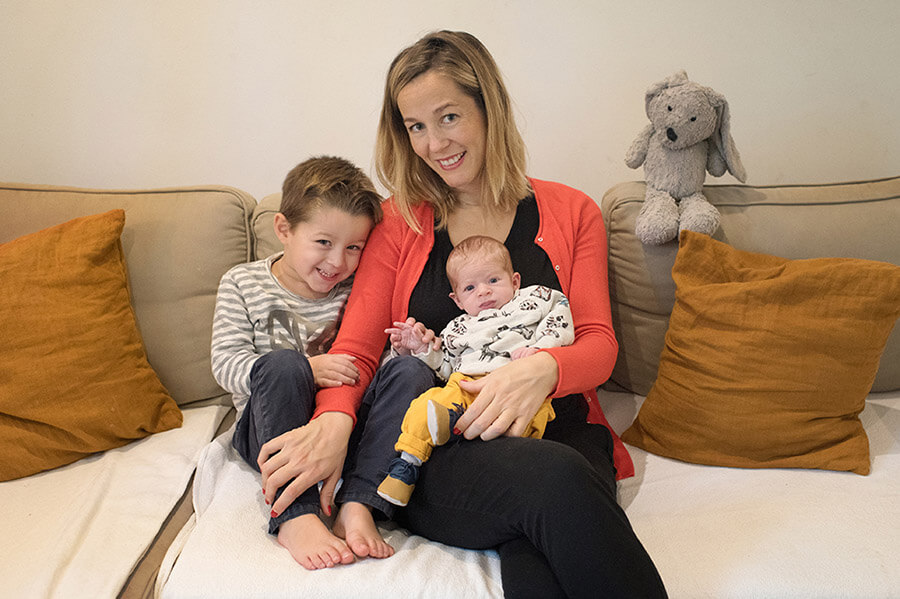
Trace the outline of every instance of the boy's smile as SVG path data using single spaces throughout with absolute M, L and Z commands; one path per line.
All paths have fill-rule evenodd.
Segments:
M 293 229 L 281 213 L 276 215 L 275 230 L 284 248 L 284 255 L 274 263 L 272 268 L 277 280 L 288 290 L 302 297 L 310 299 L 320 299 L 326 297 L 337 284 L 347 279 L 357 268 L 361 253 L 373 224 L 370 217 L 362 215 L 355 216 L 337 208 L 326 207 L 315 210 L 310 219 L 296 224 Z

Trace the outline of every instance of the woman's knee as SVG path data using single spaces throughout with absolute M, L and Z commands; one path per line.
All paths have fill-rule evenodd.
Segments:
M 573 501 L 577 501 L 576 496 L 584 496 L 588 502 L 594 501 L 595 497 L 586 498 L 599 493 L 608 494 L 606 485 L 587 459 L 576 450 L 566 445 L 551 441 L 540 440 L 532 444 L 533 450 L 527 452 L 528 456 L 522 456 L 529 466 L 522 469 L 521 490 L 538 510 L 557 508 L 561 505 L 568 505 Z M 543 506 L 535 505 L 544 502 Z

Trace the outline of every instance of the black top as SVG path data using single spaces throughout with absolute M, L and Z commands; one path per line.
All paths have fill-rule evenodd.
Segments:
M 448 232 L 444 229 L 435 231 L 435 241 L 427 262 L 410 298 L 408 314 L 438 334 L 454 318 L 463 313 L 449 296 L 452 290 L 444 268 L 452 246 Z M 540 217 L 535 197 L 531 195 L 519 202 L 510 232 L 504 243 L 510 253 L 513 269 L 521 275 L 521 286 L 541 285 L 562 291 L 557 275 L 547 254 L 534 242 L 540 225 Z

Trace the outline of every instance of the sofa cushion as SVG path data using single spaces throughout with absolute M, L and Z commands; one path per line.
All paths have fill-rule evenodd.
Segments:
M 706 186 L 703 193 L 721 212 L 721 227 L 714 237 L 738 249 L 790 258 L 847 257 L 882 261 L 900 265 L 900 245 L 897 241 L 897 225 L 900 212 L 900 177 L 881 180 L 824 185 L 759 187 L 743 186 Z M 658 246 L 644 246 L 634 235 L 634 220 L 644 201 L 645 187 L 643 183 L 632 182 L 616 185 L 605 194 L 601 205 L 609 236 L 609 279 L 613 319 L 619 345 L 619 355 L 610 381 L 641 396 L 648 393 L 655 379 L 669 318 L 675 299 L 671 270 L 679 246 L 674 242 Z M 900 389 L 900 327 L 895 327 L 886 345 L 871 391 L 880 392 Z
M 220 278 L 231 266 L 251 259 L 249 217 L 257 202 L 243 191 L 224 186 L 186 187 L 152 190 L 98 190 L 50 186 L 0 183 L 0 243 L 77 217 L 117 208 L 125 209 L 126 223 L 122 237 L 132 295 L 132 301 L 149 360 L 167 389 L 180 406 L 211 399 L 227 402 L 227 397 L 212 377 L 209 354 L 215 298 Z
M 868 439 L 859 420 L 886 341 L 900 313 L 900 266 L 875 261 L 841 258 L 794 260 L 736 250 L 701 233 L 683 232 L 672 273 L 677 289 L 657 378 L 632 426 L 621 436 L 626 442 L 657 454 L 690 462 L 721 466 L 819 468 L 869 473 Z
M 154 433 L 181 426 L 183 416 L 147 360 L 130 301 L 125 262 L 120 237 L 125 218 L 124 211 L 116 210 L 99 215 L 79 218 L 0 245 L 0 294 L 5 300 L 0 316 L 0 364 L 4 364 L 0 385 L 0 480 L 10 480 L 70 463 L 90 454 L 113 448 Z

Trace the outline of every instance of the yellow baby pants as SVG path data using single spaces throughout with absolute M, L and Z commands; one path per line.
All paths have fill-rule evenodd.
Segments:
M 430 458 L 433 446 L 427 423 L 427 406 L 430 400 L 448 409 L 463 412 L 474 401 L 476 396 L 459 388 L 459 380 L 476 380 L 482 376 L 467 376 L 459 372 L 454 372 L 444 387 L 435 387 L 425 392 L 411 402 L 401 426 L 401 434 L 395 446 L 396 451 L 406 452 L 425 462 Z M 551 404 L 551 399 L 547 398 L 542 405 L 524 433 L 523 437 L 542 438 L 547 424 L 556 417 Z

